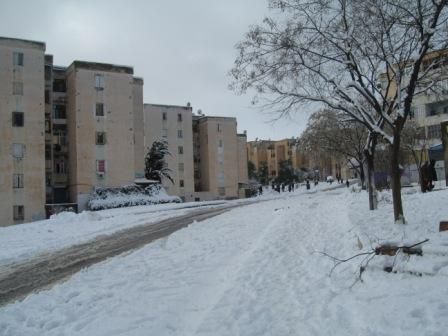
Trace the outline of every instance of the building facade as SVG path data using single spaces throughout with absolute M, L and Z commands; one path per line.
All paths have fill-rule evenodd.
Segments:
M 164 178 L 162 182 L 168 194 L 180 196 L 184 201 L 190 201 L 194 200 L 194 176 L 193 153 L 193 136 L 192 117 L 193 115 L 191 106 L 178 106 L 154 104 L 144 104 L 144 139 L 145 154 L 148 152 L 154 142 L 159 140 L 163 140 L 167 142 L 170 154 L 166 158 L 167 165 L 171 172 L 174 183 Z M 143 155 L 142 160 L 145 160 Z
M 70 200 L 78 205 L 79 210 L 85 209 L 88 198 L 94 187 L 116 187 L 132 184 L 135 178 L 134 141 L 134 84 L 133 69 L 130 67 L 98 63 L 75 61 L 68 68 L 66 72 L 67 92 L 67 113 L 68 135 Z
M 235 118 L 223 117 L 199 116 L 195 116 L 193 120 L 193 128 L 196 140 L 195 147 L 195 188 L 197 200 L 222 198 L 220 199 L 226 199 L 237 198 L 239 195 L 239 186 L 240 174 L 238 166 L 238 159 L 246 160 L 245 166 L 247 167 L 247 156 L 241 159 L 237 129 L 237 122 Z
M 45 43 L 0 37 L 0 226 L 22 223 L 42 219 L 51 214 L 53 210 L 64 206 L 73 207 L 80 211 L 85 209 L 90 195 L 96 187 L 118 187 L 131 184 L 144 176 L 144 157 L 154 141 L 162 139 L 167 141 L 171 155 L 166 158 L 168 166 L 172 171 L 174 183 L 163 181 L 168 193 L 179 196 L 185 201 L 236 198 L 247 183 L 247 165 L 246 134 L 237 134 L 236 118 L 193 116 L 191 105 L 181 106 L 143 104 L 143 79 L 134 76 L 133 67 L 82 61 L 75 61 L 67 67 L 53 65 L 53 55 L 45 55 Z
M 45 43 L 0 37 L 0 181 L 0 226 L 21 223 L 45 218 L 44 206 L 45 202 L 45 116 L 44 83 Z

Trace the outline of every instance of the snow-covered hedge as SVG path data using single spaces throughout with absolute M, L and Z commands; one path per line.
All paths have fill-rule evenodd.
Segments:
M 135 185 L 130 185 L 117 188 L 110 188 L 96 187 L 91 196 L 87 205 L 89 210 L 102 210 L 107 209 L 142 205 L 146 205 L 168 203 L 180 203 L 181 199 L 176 196 L 169 196 L 160 184 L 154 184 L 156 185 L 151 185 L 145 188 Z

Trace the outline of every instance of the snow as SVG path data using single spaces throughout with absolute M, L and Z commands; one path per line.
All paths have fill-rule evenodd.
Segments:
M 381 192 L 379 196 L 379 210 L 371 212 L 367 210 L 367 193 L 342 188 L 319 192 L 296 192 L 296 196 L 279 198 L 234 209 L 219 216 L 197 223 L 135 251 L 105 261 L 76 274 L 68 280 L 49 289 L 29 296 L 23 300 L 0 308 L 0 335 L 287 335 L 445 335 L 448 327 L 447 279 L 448 273 L 448 232 L 438 233 L 439 221 L 448 219 L 448 189 L 443 189 L 423 194 L 416 187 L 402 190 L 408 225 L 394 225 L 390 192 Z M 423 256 L 399 257 L 375 256 L 358 282 L 360 258 L 332 269 L 335 263 L 318 252 L 325 252 L 341 258 L 367 251 L 383 242 L 410 243 L 430 238 L 423 246 Z M 383 272 L 382 267 L 395 263 L 396 274 Z M 422 272 L 422 276 L 409 273 Z M 117 217 L 127 215 L 117 212 Z

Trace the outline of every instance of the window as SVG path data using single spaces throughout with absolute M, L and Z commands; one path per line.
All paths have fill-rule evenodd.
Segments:
M 182 189 L 184 186 L 184 180 L 181 179 L 179 182 L 179 185 Z
M 225 196 L 225 187 L 218 187 L 218 194 L 221 196 Z
M 13 65 L 16 66 L 23 66 L 24 64 L 24 54 L 20 52 L 13 52 Z
M 45 146 L 45 160 L 51 160 L 51 145 L 47 144 Z
M 162 120 L 165 121 L 167 120 L 167 116 L 166 112 L 163 112 L 162 115 Z
M 22 112 L 12 112 L 12 126 L 15 127 L 23 127 L 24 125 L 24 113 Z
M 45 90 L 45 104 L 50 104 L 50 94 L 49 90 Z
M 183 138 L 183 134 L 182 130 L 178 130 L 178 138 Z
M 224 140 L 220 139 L 218 145 L 218 146 L 222 148 L 223 146 L 223 141 Z
M 55 79 L 53 82 L 53 91 L 56 92 L 66 92 L 66 81 L 63 79 Z
M 103 175 L 106 171 L 106 164 L 105 160 L 97 160 L 96 163 L 96 169 L 97 173 L 103 173 Z
M 55 119 L 66 119 L 66 106 L 64 105 L 55 105 L 54 107 L 53 114 Z
M 96 103 L 96 116 L 104 116 L 104 104 L 102 103 Z
M 45 132 L 47 133 L 51 133 L 51 124 L 50 120 L 46 119 L 45 122 Z
M 13 220 L 24 220 L 24 206 L 22 205 L 14 205 L 13 208 Z
M 13 188 L 16 189 L 23 188 L 24 186 L 24 175 L 22 174 L 13 174 Z
M 441 129 L 440 125 L 430 125 L 432 126 L 428 126 L 428 138 L 431 139 L 441 139 L 442 137 L 441 133 Z
M 182 114 L 180 113 L 178 113 L 177 118 L 178 122 L 182 122 Z
M 221 132 L 222 130 L 219 123 L 218 125 L 217 123 L 217 132 Z
M 178 146 L 178 154 L 182 154 L 185 152 L 183 150 L 183 146 Z
M 45 67 L 45 80 L 47 81 L 51 79 L 52 71 L 52 70 L 51 66 L 47 65 Z
M 13 157 L 18 158 L 23 158 L 24 156 L 25 147 L 24 144 L 14 143 L 13 142 L 12 149 L 12 153 Z
M 184 163 L 180 163 L 179 162 L 178 167 L 179 172 L 183 172 L 184 170 Z
M 95 89 L 99 90 L 103 90 L 104 88 L 104 76 L 100 74 L 96 74 L 95 77 Z
M 57 174 L 65 174 L 67 173 L 66 168 L 65 162 L 63 161 L 57 161 L 54 166 L 56 175 Z
M 96 132 L 96 145 L 105 145 L 106 143 L 106 133 L 104 132 Z
M 167 134 L 168 135 L 167 129 L 162 129 L 162 136 L 163 138 L 167 138 Z
M 23 95 L 23 83 L 21 82 L 13 82 L 13 95 Z

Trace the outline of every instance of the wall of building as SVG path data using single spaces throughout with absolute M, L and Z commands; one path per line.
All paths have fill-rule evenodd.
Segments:
M 5 38 L 0 38 L 0 161 L 0 226 L 22 223 L 45 218 L 45 186 L 44 182 L 45 170 L 45 158 L 44 154 L 45 138 L 44 70 L 44 61 L 45 43 Z M 23 112 L 24 120 L 23 126 L 13 127 L 12 112 Z M 23 206 L 24 214 L 23 219 L 13 220 L 13 206 Z M 23 144 L 23 158 L 13 158 L 13 144 Z M 23 178 L 23 187 L 14 188 L 13 182 L 14 174 L 20 174 Z M 23 57 L 23 65 L 13 65 L 13 53 L 21 53 Z M 13 94 L 13 83 L 21 83 L 16 85 L 16 94 Z M 23 90 L 17 88 L 22 85 Z M 23 94 L 18 94 L 19 90 Z
M 238 153 L 237 124 L 235 118 L 215 117 L 200 117 L 197 121 L 200 143 L 200 179 L 201 191 L 208 191 L 216 195 L 217 198 L 234 198 L 238 197 Z
M 168 143 L 168 149 L 171 155 L 166 157 L 167 166 L 172 172 L 173 183 L 166 179 L 162 181 L 169 195 L 177 195 L 188 201 L 194 200 L 194 176 L 193 153 L 192 107 L 186 106 L 179 106 L 148 104 L 144 104 L 145 146 L 145 152 L 148 152 L 154 141 L 165 139 Z M 181 154 L 179 150 L 180 146 L 183 149 Z M 179 130 L 181 133 L 181 138 L 179 135 Z M 181 169 L 183 165 L 183 172 Z
M 70 158 L 70 192 L 72 201 L 78 203 L 78 207 L 81 211 L 85 207 L 89 194 L 95 186 L 117 187 L 133 183 L 135 174 L 134 161 L 134 118 L 133 83 L 132 68 L 75 61 L 67 70 L 68 100 L 68 125 Z M 105 132 L 107 142 L 103 145 L 96 145 L 96 137 L 98 132 Z M 104 116 L 96 116 L 97 103 L 103 104 Z M 98 172 L 98 164 L 102 159 L 105 163 L 105 174 Z M 102 76 L 103 88 L 96 88 L 96 75 Z
M 135 178 L 144 178 L 144 159 L 145 155 L 144 132 L 144 125 L 143 102 L 143 79 L 139 78 L 134 78 L 133 85 L 133 100 L 134 122 L 134 140 Z
M 246 134 L 238 134 L 237 140 L 238 140 L 238 174 L 238 183 L 241 184 L 247 184 L 249 179 L 248 176 L 247 145 L 247 138 Z

